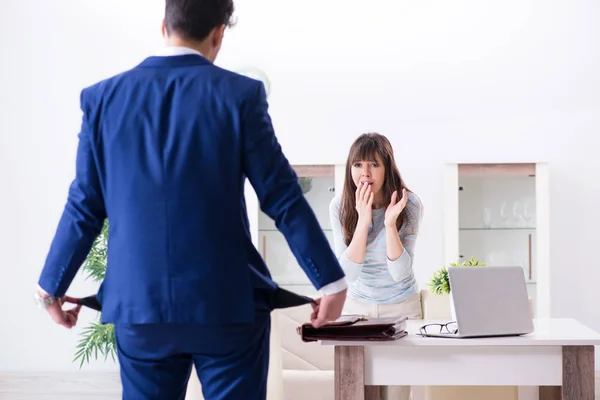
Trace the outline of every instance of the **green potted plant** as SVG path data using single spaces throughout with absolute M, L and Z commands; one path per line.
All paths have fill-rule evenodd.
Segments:
M 428 285 L 432 293 L 439 295 L 449 295 L 449 301 L 452 318 L 454 321 L 456 318 L 449 280 L 447 267 L 443 266 L 442 268 L 434 272 L 433 276 L 429 282 Z M 458 261 L 449 264 L 449 266 L 456 267 L 465 267 L 486 266 L 486 264 L 473 257 L 463 262 Z
M 111 324 L 102 324 L 100 321 L 101 313 L 98 313 L 97 322 L 93 322 L 82 330 L 80 339 L 77 345 L 74 361 L 80 361 L 80 369 L 84 363 L 89 363 L 91 359 L 97 359 L 102 357 L 106 360 L 110 357 L 114 362 L 116 355 L 116 342 L 114 332 L 114 326 Z M 99 235 L 95 241 L 82 267 L 82 271 L 87 274 L 87 279 L 91 279 L 95 282 L 101 283 L 104 279 L 106 270 L 107 246 L 108 234 L 108 220 L 106 220 Z
M 446 265 L 440 269 L 436 271 L 431 279 L 428 284 L 431 290 L 434 294 L 439 295 L 450 294 L 450 287 L 447 268 Z M 481 262 L 480 260 L 476 260 L 473 256 L 471 259 L 461 262 L 454 262 L 449 264 L 449 266 L 457 267 L 474 266 L 486 266 L 486 264 Z

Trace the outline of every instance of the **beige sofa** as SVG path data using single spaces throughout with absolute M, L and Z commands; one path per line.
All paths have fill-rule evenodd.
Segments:
M 322 346 L 317 343 L 303 343 L 296 331 L 296 327 L 305 322 L 310 314 L 310 305 L 274 311 L 272 317 L 271 354 L 268 388 L 268 400 L 334 400 L 334 359 L 333 348 Z M 472 400 L 485 398 L 487 400 L 518 400 L 518 388 L 514 387 L 439 387 L 413 388 L 413 400 Z M 449 319 L 451 315 L 448 296 L 433 295 L 426 290 L 421 290 L 421 296 L 424 319 Z M 186 400 L 202 400 L 199 383 L 194 373 L 190 382 Z

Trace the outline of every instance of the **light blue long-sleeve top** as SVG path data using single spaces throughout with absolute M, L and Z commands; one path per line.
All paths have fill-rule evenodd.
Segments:
M 385 209 L 372 209 L 372 220 L 367 239 L 366 255 L 363 263 L 353 262 L 346 254 L 347 246 L 345 242 L 340 220 L 340 210 L 341 198 L 338 194 L 330 203 L 330 217 L 333 234 L 335 252 L 345 273 L 349 285 L 348 296 L 353 298 L 366 300 L 376 303 L 397 303 L 403 301 L 412 295 L 418 293 L 418 287 L 413 270 L 414 249 L 422 215 L 422 204 L 417 196 L 409 191 L 406 207 L 407 217 L 405 223 L 398 233 L 404 250 L 401 256 L 397 259 L 392 261 L 387 257 L 386 248 L 386 230 L 384 224 Z

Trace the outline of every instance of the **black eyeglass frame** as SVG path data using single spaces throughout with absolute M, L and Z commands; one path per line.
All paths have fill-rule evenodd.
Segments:
M 434 334 L 431 332 L 427 333 L 427 328 L 430 327 L 439 327 L 439 332 L 436 334 L 442 334 L 444 329 L 445 329 L 448 334 L 457 334 L 459 330 L 457 325 L 456 325 L 456 321 L 450 321 L 450 322 L 443 324 L 437 323 L 427 324 L 420 327 L 419 331 L 420 335 L 425 336 L 429 334 Z M 457 326 L 456 327 L 456 329 L 450 329 L 448 326 L 453 324 Z

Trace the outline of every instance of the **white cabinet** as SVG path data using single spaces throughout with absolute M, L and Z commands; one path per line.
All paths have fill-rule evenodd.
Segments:
M 548 213 L 548 184 L 547 165 L 534 163 L 508 164 L 497 164 L 451 164 L 447 166 L 445 190 L 446 194 L 445 207 L 446 219 L 446 262 L 463 261 L 475 257 L 490 266 L 512 266 L 517 265 L 523 268 L 530 296 L 536 305 L 536 316 L 549 314 L 549 275 L 548 254 L 549 250 Z
M 528 283 L 535 284 L 536 240 L 535 214 L 536 210 L 535 195 L 535 173 L 533 165 L 530 171 L 513 171 L 509 174 L 490 174 L 472 175 L 459 171 L 459 257 L 464 258 L 473 256 L 492 266 L 520 265 L 525 271 L 525 275 Z
M 273 220 L 261 211 L 252 187 L 248 184 L 246 188 L 246 197 L 253 241 L 266 263 L 275 282 L 282 286 L 301 294 L 314 294 L 316 291 L 292 254 L 285 238 L 277 229 Z M 306 198 L 316 216 L 319 223 L 333 250 L 333 237 L 330 224 L 329 211 L 329 204 L 336 194 L 341 192 L 343 183 L 344 165 L 293 165 Z

